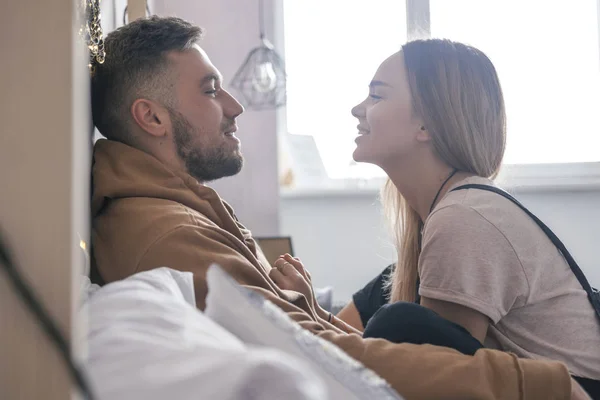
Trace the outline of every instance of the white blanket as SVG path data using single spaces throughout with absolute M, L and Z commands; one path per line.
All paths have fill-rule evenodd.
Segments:
M 185 400 L 190 399 L 206 399 L 319 400 L 327 398 L 322 381 L 301 361 L 279 351 L 248 346 L 197 310 L 195 305 L 192 275 L 166 268 L 140 273 L 125 280 L 107 285 L 90 294 L 80 311 L 89 324 L 86 334 L 88 350 L 85 366 L 98 399 L 156 400 L 161 399 Z

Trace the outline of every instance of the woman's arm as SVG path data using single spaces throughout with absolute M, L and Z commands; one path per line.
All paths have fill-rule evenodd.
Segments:
M 360 315 L 357 308 L 353 301 L 350 302 L 335 316 L 339 319 L 358 330 L 358 331 L 363 332 L 364 330 Z
M 434 311 L 444 318 L 460 325 L 466 329 L 483 344 L 490 323 L 496 324 L 514 307 L 523 306 L 529 292 L 529 283 L 517 254 L 508 239 L 499 228 L 471 207 L 460 204 L 454 204 L 435 212 L 430 216 L 423 233 L 423 247 L 419 261 L 419 266 L 421 305 Z
M 432 299 L 425 297 L 421 297 L 421 305 L 432 310 L 442 317 L 463 327 L 468 330 L 471 335 L 483 344 L 484 340 L 486 336 L 489 324 L 489 318 L 485 315 L 473 309 L 458 304 L 440 300 Z

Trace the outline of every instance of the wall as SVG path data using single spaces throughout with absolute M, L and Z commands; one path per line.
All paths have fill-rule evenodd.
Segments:
M 242 142 L 242 150 L 245 157 L 245 164 L 241 173 L 234 177 L 220 180 L 211 184 L 234 208 L 239 219 L 258 236 L 276 235 L 279 230 L 279 195 L 277 163 L 276 111 L 247 111 L 238 118 L 239 129 L 237 133 Z M 224 77 L 226 86 L 243 62 L 251 49 L 259 45 L 258 10 L 258 0 L 230 0 L 208 1 L 173 0 L 155 0 L 153 12 L 159 15 L 178 16 L 205 28 L 205 35 L 201 45 Z M 272 1 L 265 1 L 265 23 L 267 37 L 272 37 L 274 5 Z
M 128 6 L 128 0 L 103 0 L 100 2 L 101 10 L 101 23 L 104 35 L 104 36 L 115 29 L 123 25 L 125 9 L 130 10 Z M 156 4 L 155 0 L 145 0 L 146 4 L 146 14 L 148 11 L 152 14 L 156 14 Z M 133 6 L 142 8 L 141 0 L 137 0 Z M 128 14 L 125 18 L 125 22 L 129 22 Z M 161 1 L 158 5 L 162 5 Z
M 292 236 L 295 253 L 302 259 L 312 275 L 316 286 L 331 285 L 335 287 L 334 293 L 335 301 L 348 301 L 353 292 L 361 287 L 396 258 L 382 219 L 377 194 L 372 194 L 327 196 L 287 197 L 281 198 L 281 233 Z M 574 256 L 592 284 L 600 288 L 600 190 L 594 191 L 577 191 L 529 192 L 525 193 L 513 192 L 529 208 L 554 230 Z

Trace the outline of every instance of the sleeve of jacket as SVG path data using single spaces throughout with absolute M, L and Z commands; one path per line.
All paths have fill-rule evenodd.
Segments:
M 454 350 L 427 345 L 395 344 L 381 339 L 363 339 L 360 335 L 344 333 L 326 323 L 318 322 L 303 310 L 275 295 L 277 289 L 267 290 L 273 285 L 256 267 L 219 233 L 204 227 L 181 226 L 163 235 L 151 245 L 138 263 L 137 271 L 147 270 L 163 266 L 194 273 L 197 306 L 204 310 L 207 288 L 205 276 L 208 268 L 212 263 L 219 263 L 239 284 L 254 287 L 282 309 L 304 328 L 333 343 L 385 379 L 408 400 L 419 399 L 478 399 L 567 400 L 570 395 L 570 377 L 566 368 L 561 363 L 518 359 L 513 355 L 492 350 L 480 350 L 473 357 L 460 354 Z
M 206 274 L 209 266 L 214 263 L 218 264 L 238 282 L 243 285 L 275 290 L 274 285 L 262 270 L 262 266 L 254 264 L 240 252 L 230 240 L 215 230 L 208 227 L 189 225 L 181 225 L 160 236 L 155 242 L 151 244 L 138 262 L 136 272 L 162 267 L 167 267 L 178 270 L 193 272 L 197 305 L 202 311 L 205 307 L 205 301 L 207 293 Z
M 521 359 L 512 354 L 489 349 L 481 349 L 473 356 L 463 355 L 452 349 L 429 345 L 395 344 L 382 339 L 364 339 L 357 335 L 341 335 L 326 331 L 316 333 L 321 337 L 332 342 L 386 380 L 395 389 L 408 400 L 459 399 L 502 400 L 570 400 L 571 382 L 567 368 L 561 363 L 556 362 Z

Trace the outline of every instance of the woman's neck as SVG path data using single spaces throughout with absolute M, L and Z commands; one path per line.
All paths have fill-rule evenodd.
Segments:
M 386 171 L 391 180 L 411 207 L 417 212 L 423 222 L 425 221 L 434 205 L 434 199 L 440 191 L 435 203 L 438 203 L 455 183 L 474 175 L 470 173 L 459 171 L 450 177 L 454 170 L 449 166 L 440 161 L 434 163 L 428 162 L 421 165 L 413 165 L 409 167 L 405 167 L 387 168 Z

